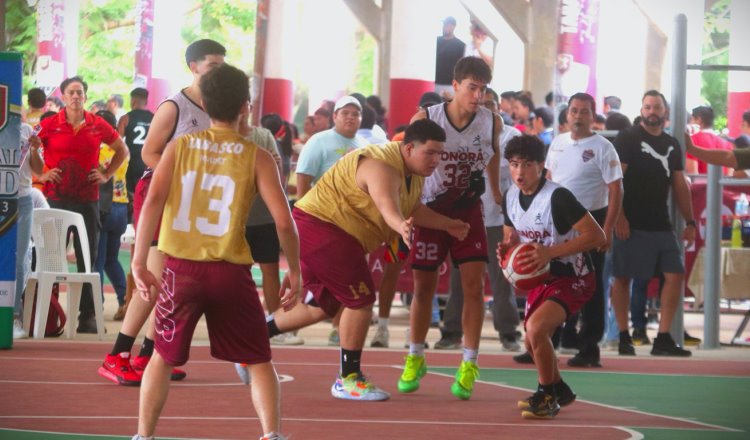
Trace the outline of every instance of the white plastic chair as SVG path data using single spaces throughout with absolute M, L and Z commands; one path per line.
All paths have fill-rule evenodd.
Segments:
M 37 296 L 33 338 L 44 338 L 45 330 L 53 286 L 56 283 L 68 285 L 67 306 L 68 319 L 66 333 L 68 339 L 72 338 L 75 331 L 83 284 L 90 283 L 92 288 L 98 339 L 102 341 L 104 334 L 104 324 L 100 275 L 92 270 L 88 239 L 84 220 L 81 214 L 65 210 L 55 209 L 34 209 L 31 233 L 36 251 L 36 271 L 31 274 L 25 291 L 24 323 L 25 331 L 29 332 L 32 305 Z M 75 228 L 80 241 L 83 256 L 85 272 L 70 272 L 66 256 L 66 241 L 70 227 Z

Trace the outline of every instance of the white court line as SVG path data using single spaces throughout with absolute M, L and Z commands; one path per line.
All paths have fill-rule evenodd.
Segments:
M 616 406 L 580 399 L 576 399 L 577 402 L 581 402 L 610 409 L 634 413 L 636 414 L 667 419 L 670 420 L 703 426 L 708 428 L 731 432 L 745 432 L 738 429 L 696 421 L 678 417 L 663 415 L 655 413 L 651 413 L 629 408 Z M 477 383 L 516 390 L 525 391 L 532 393 L 535 391 L 530 389 L 480 380 L 476 380 Z M 453 379 L 453 375 L 431 371 L 428 369 L 427 373 Z M 393 367 L 400 369 L 403 367 L 394 365 Z M 667 428 L 670 429 L 680 429 L 678 428 Z
M 79 386 L 83 385 L 90 386 L 111 386 L 112 382 L 105 382 L 101 381 L 93 382 L 54 381 L 16 380 L 0 380 L 0 383 L 17 384 L 46 385 L 70 385 Z M 246 385 L 238 381 L 234 382 L 226 383 L 171 383 L 170 387 L 230 387 L 239 386 L 244 387 Z M 279 379 L 279 383 L 290 382 L 295 380 L 293 376 L 282 374 L 278 374 Z M 133 386 L 130 388 L 138 388 L 137 386 Z

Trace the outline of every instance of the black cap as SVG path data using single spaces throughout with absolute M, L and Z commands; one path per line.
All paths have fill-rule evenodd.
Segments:
M 750 136 L 749 136 L 745 134 L 738 136 L 734 141 L 735 147 L 738 148 L 746 148 L 750 147 Z
M 419 103 L 419 107 L 427 107 L 439 104 L 443 102 L 443 101 L 440 95 L 434 92 L 425 92 L 421 97 Z

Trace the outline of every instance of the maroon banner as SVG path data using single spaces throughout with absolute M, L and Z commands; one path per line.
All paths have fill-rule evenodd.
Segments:
M 56 90 L 61 82 L 66 78 L 75 74 L 75 62 L 70 63 L 76 59 L 74 55 L 77 50 L 77 35 L 76 31 L 78 19 L 78 1 L 68 2 L 62 0 L 40 0 L 37 5 L 37 51 L 36 86 L 42 88 L 48 96 L 52 94 L 59 94 Z M 73 35 L 67 35 L 72 31 Z
M 596 56 L 598 36 L 599 0 L 561 0 L 559 8 L 559 23 L 558 46 L 555 77 L 555 90 L 559 101 L 567 101 L 570 96 L 579 92 L 585 92 L 595 97 L 597 92 L 596 73 Z

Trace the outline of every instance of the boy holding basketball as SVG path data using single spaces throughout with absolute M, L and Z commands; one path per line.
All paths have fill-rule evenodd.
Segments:
M 519 242 L 532 243 L 534 249 L 517 254 L 515 264 L 538 269 L 550 264 L 550 276 L 547 281 L 529 291 L 525 313 L 526 349 L 533 357 L 538 373 L 538 389 L 531 397 L 517 402 L 524 418 L 553 418 L 559 411 L 560 407 L 572 403 L 577 397 L 561 378 L 551 339 L 552 335 L 570 314 L 576 313 L 593 294 L 595 283 L 592 263 L 587 251 L 605 244 L 604 233 L 588 211 L 580 204 L 570 191 L 543 178 L 545 155 L 545 145 L 535 136 L 523 135 L 509 141 L 505 153 L 510 165 L 511 179 L 515 185 L 510 188 L 503 199 L 505 216 L 504 233 L 505 240 L 498 249 L 498 259 L 502 259 L 504 252 Z

